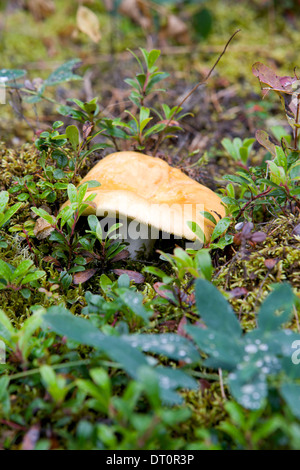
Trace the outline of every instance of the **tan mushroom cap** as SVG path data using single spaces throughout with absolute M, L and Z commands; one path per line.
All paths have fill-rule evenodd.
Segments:
M 158 158 L 131 151 L 110 154 L 98 162 L 79 184 L 92 180 L 98 181 L 102 186 L 88 189 L 87 194 L 96 193 L 93 203 L 84 213 L 84 215 L 95 214 L 101 216 L 117 213 L 120 218 L 126 217 L 154 227 L 159 230 L 190 240 L 195 240 L 197 236 L 188 228 L 187 221 L 197 222 L 204 232 L 207 240 L 209 239 L 215 225 L 200 214 L 200 210 L 210 212 L 217 221 L 225 215 L 225 208 L 221 203 L 221 199 L 214 192 L 190 178 L 178 169 L 170 167 L 166 162 Z

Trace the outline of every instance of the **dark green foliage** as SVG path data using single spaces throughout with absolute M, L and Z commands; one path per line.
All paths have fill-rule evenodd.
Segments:
M 299 384 L 285 384 L 285 380 L 292 380 L 295 376 L 295 365 L 292 361 L 292 345 L 294 341 L 300 341 L 300 335 L 289 329 L 279 328 L 290 320 L 295 299 L 293 292 L 288 284 L 278 285 L 262 304 L 257 317 L 258 328 L 244 335 L 232 309 L 215 287 L 203 280 L 198 279 L 196 283 L 195 292 L 198 310 L 207 327 L 203 329 L 190 325 L 186 327 L 188 334 L 192 336 L 198 347 L 209 356 L 204 363 L 211 368 L 221 368 L 230 372 L 228 376 L 228 386 L 234 398 L 243 406 L 250 409 L 258 409 L 262 407 L 268 392 L 268 379 L 280 378 L 279 383 L 283 384 L 279 389 L 295 414 L 298 415 L 297 409 L 296 390 L 299 390 Z M 300 379 L 300 370 L 296 376 Z

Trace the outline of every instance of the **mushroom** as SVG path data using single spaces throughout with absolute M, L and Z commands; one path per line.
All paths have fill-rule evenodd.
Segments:
M 209 240 L 215 225 L 200 213 L 206 211 L 212 214 L 216 220 L 225 216 L 225 209 L 219 197 L 213 191 L 190 178 L 181 171 L 168 165 L 165 161 L 158 158 L 131 151 L 124 151 L 111 154 L 105 157 L 97 163 L 83 179 L 80 184 L 95 180 L 99 182 L 101 186 L 87 189 L 87 194 L 96 193 L 93 203 L 86 209 L 83 215 L 95 214 L 99 217 L 108 217 L 112 224 L 117 218 L 122 223 L 121 234 L 125 241 L 129 241 L 129 251 L 132 257 L 136 257 L 136 253 L 144 244 L 150 247 L 162 231 L 162 238 L 170 238 L 171 234 L 178 238 L 193 241 L 198 240 L 195 234 L 188 226 L 187 221 L 196 222 L 201 228 L 207 240 Z

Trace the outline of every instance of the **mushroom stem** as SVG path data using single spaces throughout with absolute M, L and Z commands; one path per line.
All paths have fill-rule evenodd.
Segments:
M 129 252 L 131 259 L 137 259 L 139 252 L 144 251 L 144 256 L 148 257 L 152 250 L 156 240 L 159 235 L 159 231 L 154 229 L 148 225 L 132 219 L 126 218 L 119 218 L 118 221 L 121 225 L 116 232 L 112 233 L 111 235 L 117 234 L 119 239 L 129 244 L 126 248 Z M 104 239 L 109 230 L 117 221 L 115 217 L 106 217 L 101 219 L 101 223 Z

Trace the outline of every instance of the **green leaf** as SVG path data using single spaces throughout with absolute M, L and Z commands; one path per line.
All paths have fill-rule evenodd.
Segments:
M 193 325 L 188 325 L 184 328 L 193 339 L 199 348 L 204 352 L 210 356 L 205 362 L 206 366 L 212 368 L 223 368 L 227 370 L 233 370 L 241 362 L 243 355 L 243 347 L 235 341 L 229 336 L 221 331 L 209 328 L 203 329 Z
M 52 329 L 57 333 L 81 344 L 89 345 L 101 350 L 115 361 L 119 362 L 130 375 L 136 378 L 139 367 L 148 364 L 140 351 L 133 348 L 120 338 L 116 337 L 108 337 L 95 328 L 92 322 L 82 318 L 76 317 L 63 307 L 50 307 L 44 317 L 44 324 Z
M 150 321 L 149 320 L 150 313 L 143 304 L 143 296 L 141 293 L 132 291 L 126 288 L 118 288 L 118 293 L 119 297 L 123 303 L 131 312 L 140 317 L 146 322 Z
M 300 419 L 300 384 L 292 383 L 287 383 L 280 386 L 280 392 L 282 396 L 288 405 L 292 412 L 296 418 Z
M 75 125 L 71 125 L 66 128 L 66 135 L 74 151 L 76 151 L 78 146 L 79 146 L 79 133 L 78 129 Z
M 213 21 L 212 13 L 211 13 L 210 9 L 206 8 L 202 8 L 194 13 L 194 15 L 192 15 L 192 24 L 196 35 L 201 38 L 207 38 L 207 37 L 210 33 L 212 29 Z
M 55 225 L 55 218 L 49 214 L 49 213 L 44 210 L 40 208 L 32 207 L 31 210 L 36 214 L 47 221 L 49 224 L 54 225 Z
M 71 203 L 77 203 L 78 201 L 77 189 L 76 188 L 73 184 L 69 184 L 67 188 L 67 191 L 69 199 Z
M 211 257 L 209 253 L 209 250 L 205 249 L 198 250 L 195 256 L 195 260 L 198 271 L 202 273 L 205 279 L 209 281 L 211 280 L 213 269 Z
M 0 227 L 4 225 L 19 209 L 22 205 L 22 203 L 20 202 L 15 204 L 6 211 L 3 218 L 2 219 L 0 225 Z
M 211 238 L 211 242 L 215 240 L 215 239 L 219 237 L 227 230 L 231 223 L 231 219 L 229 217 L 225 217 L 220 220 L 219 220 L 214 229 Z
M 163 355 L 174 360 L 181 361 L 188 363 L 195 363 L 199 362 L 199 353 L 193 345 L 192 342 L 183 337 L 176 334 L 170 334 L 138 334 L 123 336 L 121 337 L 132 346 L 141 349 L 145 352 L 149 352 Z
M 154 50 L 154 49 L 150 51 L 148 55 L 148 69 L 150 70 L 153 66 L 159 57 L 161 53 L 161 51 L 159 50 Z
M 12 275 L 12 270 L 8 264 L 2 260 L 0 258 L 0 282 L 2 281 L 2 277 L 6 282 L 6 283 L 10 283 Z
M 0 194 L 0 213 L 3 213 L 9 200 L 9 193 L 6 191 L 1 191 Z
M 201 243 L 205 244 L 206 242 L 206 238 L 204 233 L 202 229 L 196 222 L 192 221 L 187 221 L 187 224 L 190 229 L 196 236 L 201 242 Z
M 88 188 L 88 183 L 84 183 L 78 187 L 77 194 L 77 199 L 79 204 L 83 202 L 85 196 Z
M 45 86 L 51 86 L 66 82 L 66 81 L 75 80 L 80 80 L 83 78 L 73 73 L 73 69 L 81 63 L 80 59 L 73 59 L 65 63 L 56 69 L 44 82 Z
M 204 216 L 203 217 L 209 220 L 215 225 L 217 224 L 217 222 L 213 215 L 210 212 L 206 211 L 201 211 L 200 214 Z
M 14 81 L 26 75 L 26 70 L 18 69 L 1 69 L 0 72 L 0 83 L 12 81 Z
M 279 328 L 283 323 L 287 322 L 290 318 L 292 313 L 292 309 L 294 302 L 294 295 L 292 290 L 289 284 L 284 283 L 277 286 L 273 291 L 266 299 L 261 306 L 258 315 L 258 324 L 259 328 L 265 331 L 273 331 Z
M 14 328 L 11 323 L 8 317 L 2 309 L 0 309 L 0 338 L 6 342 L 10 342 L 12 336 L 15 332 Z
M 234 337 L 238 338 L 241 336 L 242 332 L 239 322 L 234 313 L 230 305 L 223 296 L 213 284 L 203 279 L 197 279 L 195 283 L 195 295 L 197 308 L 207 327 L 217 331 L 220 330 L 224 333 L 229 335 L 229 337 Z
M 28 274 L 22 279 L 21 284 L 23 285 L 39 279 L 45 275 L 46 274 L 45 271 L 39 270 L 41 271 L 37 270 L 36 271 Z
M 23 260 L 15 270 L 11 278 L 13 282 L 16 278 L 21 277 L 23 277 L 27 272 L 33 265 L 33 261 L 31 260 Z

